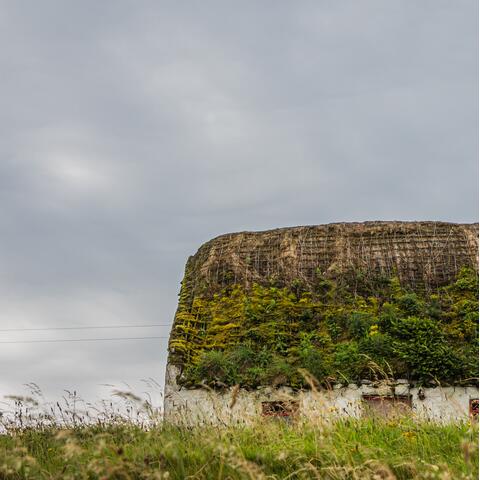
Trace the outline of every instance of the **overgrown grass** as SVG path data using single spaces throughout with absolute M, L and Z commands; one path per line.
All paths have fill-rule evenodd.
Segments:
M 121 422 L 99 425 L 83 425 L 71 428 L 49 427 L 32 427 L 14 430 L 0 437 L 0 479 L 260 479 L 264 478 L 275 479 L 474 479 L 478 478 L 478 426 L 470 423 L 443 425 L 431 423 L 416 423 L 407 418 L 391 421 L 366 417 L 359 420 L 347 419 L 328 424 L 314 424 L 304 421 L 289 424 L 282 420 L 264 419 L 254 426 L 216 427 L 180 427 L 160 423 L 152 428 L 144 428 L 133 422 Z
M 112 399 L 96 406 L 83 401 L 75 392 L 67 392 L 59 402 L 46 402 L 39 387 L 34 384 L 27 384 L 31 395 L 10 397 L 9 407 L 0 411 L 0 480 L 35 479 L 81 480 L 178 479 L 390 479 L 478 479 L 478 424 L 473 421 L 453 424 L 420 422 L 407 414 L 385 417 L 346 418 L 328 421 L 300 416 L 296 418 L 259 417 L 254 425 L 221 425 L 220 418 L 216 426 L 178 426 L 163 421 L 160 411 L 152 405 L 152 397 L 145 391 L 146 400 L 128 391 L 113 390 Z M 154 388 L 160 387 L 149 380 L 148 385 Z

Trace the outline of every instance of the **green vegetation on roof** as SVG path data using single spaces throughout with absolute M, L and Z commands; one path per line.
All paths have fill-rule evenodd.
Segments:
M 170 342 L 170 361 L 183 367 L 179 383 L 189 386 L 205 383 L 214 387 L 238 385 L 249 388 L 266 385 L 300 388 L 307 386 L 303 371 L 308 371 L 322 385 L 340 382 L 344 383 L 381 377 L 406 378 L 417 383 L 472 383 L 478 374 L 478 275 L 473 269 L 462 268 L 454 282 L 433 293 L 415 292 L 402 287 L 397 278 L 379 280 L 368 288 L 351 290 L 348 285 L 342 285 L 319 277 L 314 288 L 305 289 L 297 280 L 287 287 L 254 284 L 250 289 L 235 284 L 211 296 L 197 296 L 191 300 L 188 287 L 184 282 Z

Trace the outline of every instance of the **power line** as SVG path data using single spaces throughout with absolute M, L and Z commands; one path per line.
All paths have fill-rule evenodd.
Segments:
M 50 343 L 73 342 L 80 342 L 103 341 L 128 340 L 136 340 L 159 339 L 166 339 L 170 337 L 166 336 L 151 336 L 149 337 L 120 337 L 104 338 L 70 339 L 57 339 L 45 340 L 7 341 L 0 341 L 0 344 L 10 344 L 43 343 Z
M 143 328 L 158 327 L 171 326 L 171 324 L 145 324 L 143 325 L 122 325 L 100 326 L 89 326 L 67 327 L 53 327 L 31 328 L 18 328 L 4 329 L 0 329 L 0 332 L 10 332 L 33 331 L 39 331 L 62 330 L 77 330 L 100 329 L 107 329 L 130 328 Z

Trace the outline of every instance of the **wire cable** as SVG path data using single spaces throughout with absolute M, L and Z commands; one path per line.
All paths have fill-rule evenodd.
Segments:
M 146 324 L 142 325 L 128 325 L 94 326 L 88 326 L 66 327 L 53 327 L 31 328 L 18 328 L 0 329 L 0 332 L 11 332 L 34 331 L 39 331 L 62 330 L 77 330 L 100 329 L 107 329 L 130 328 L 143 328 L 158 327 L 171 326 L 171 324 Z
M 102 341 L 129 340 L 138 340 L 161 339 L 165 339 L 170 338 L 167 336 L 153 336 L 149 337 L 119 337 L 107 338 L 73 339 L 60 339 L 40 340 L 36 340 L 4 341 L 0 341 L 0 344 L 15 344 L 38 343 L 50 343 L 73 342 L 79 342 Z

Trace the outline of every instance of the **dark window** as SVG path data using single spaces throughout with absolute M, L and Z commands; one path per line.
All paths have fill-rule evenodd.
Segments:
M 298 412 L 299 405 L 298 402 L 292 401 L 267 401 L 262 403 L 262 415 L 264 416 L 287 417 L 291 416 Z
M 479 416 L 479 399 L 470 399 L 469 404 L 469 412 L 471 417 L 478 420 Z
M 412 403 L 411 395 L 363 395 L 363 399 L 367 406 L 366 413 L 387 416 L 395 412 L 403 413 L 411 409 Z

